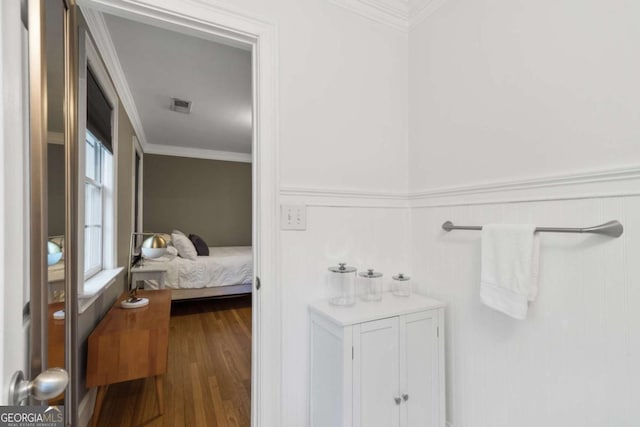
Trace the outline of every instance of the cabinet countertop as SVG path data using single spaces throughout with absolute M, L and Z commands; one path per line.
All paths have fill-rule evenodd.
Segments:
M 372 302 L 357 300 L 355 304 L 351 306 L 338 306 L 332 305 L 325 299 L 310 304 L 309 309 L 314 312 L 341 326 L 347 326 L 368 321 L 445 307 L 443 302 L 420 295 L 414 294 L 409 297 L 394 296 L 391 292 L 384 292 L 381 301 Z

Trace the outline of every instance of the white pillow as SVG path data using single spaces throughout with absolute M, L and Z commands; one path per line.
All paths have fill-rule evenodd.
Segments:
M 183 258 L 191 260 L 197 260 L 197 252 L 193 244 L 190 239 L 180 232 L 175 232 L 178 230 L 174 230 L 171 235 L 173 244 L 178 251 L 178 255 Z

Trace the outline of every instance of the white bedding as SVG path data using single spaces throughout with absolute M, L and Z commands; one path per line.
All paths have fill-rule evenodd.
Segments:
M 253 270 L 252 247 L 209 247 L 210 256 L 199 256 L 194 260 L 185 259 L 171 254 L 155 259 L 145 259 L 145 265 L 161 265 L 167 269 L 165 280 L 165 288 L 182 289 L 208 288 L 252 283 Z M 155 281 L 146 281 L 144 285 L 148 288 L 157 289 L 159 284 Z

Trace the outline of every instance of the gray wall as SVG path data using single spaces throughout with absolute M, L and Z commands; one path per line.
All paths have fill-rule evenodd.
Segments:
M 251 164 L 244 163 L 147 154 L 144 156 L 143 175 L 143 227 L 145 231 L 162 232 L 170 232 L 176 228 L 187 234 L 196 234 L 202 237 L 209 246 L 234 246 L 251 245 L 252 220 L 251 216 L 252 200 Z

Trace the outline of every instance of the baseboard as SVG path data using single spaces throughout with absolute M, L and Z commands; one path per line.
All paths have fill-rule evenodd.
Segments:
M 94 408 L 95 404 L 97 389 L 92 387 L 85 395 L 79 405 L 78 412 L 78 423 L 79 427 L 87 427 L 90 423 Z

